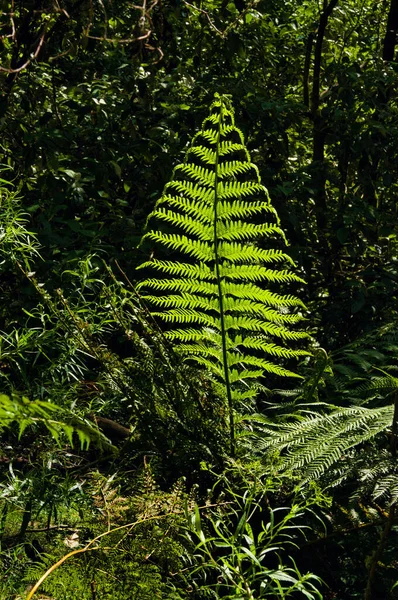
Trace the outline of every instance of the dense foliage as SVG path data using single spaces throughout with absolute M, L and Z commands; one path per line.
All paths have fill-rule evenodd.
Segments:
M 396 45 L 398 13 L 396 0 L 247 0 L 143 0 L 143 5 L 103 0 L 61 0 L 47 4 L 37 0 L 0 2 L 0 559 L 0 598 L 117 599 L 303 598 L 384 600 L 397 598 L 398 441 L 397 314 L 398 67 Z

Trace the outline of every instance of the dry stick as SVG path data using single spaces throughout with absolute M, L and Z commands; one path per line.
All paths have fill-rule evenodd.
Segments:
M 251 10 L 258 4 L 260 0 L 252 0 L 246 8 L 241 12 L 240 12 L 238 17 L 227 26 L 225 30 L 218 29 L 207 11 L 192 4 L 187 1 L 188 0 L 183 0 L 184 4 L 189 7 L 202 14 L 206 17 L 209 23 L 211 28 L 215 30 L 218 35 L 222 38 L 225 39 L 230 30 Z
M 146 39 L 151 35 L 152 31 L 150 30 L 140 37 L 123 39 L 101 37 L 88 35 L 86 36 L 89 40 L 90 39 L 111 43 L 125 44 L 129 44 Z
M 105 509 L 107 514 L 107 530 L 110 531 L 111 529 L 111 517 L 110 513 L 109 508 L 105 494 L 102 487 L 100 491 L 104 502 Z
M 178 514 L 182 514 L 186 511 L 179 510 L 172 513 L 168 513 L 165 515 L 156 515 L 148 517 L 115 528 L 109 531 L 104 532 L 94 538 L 83 548 L 71 551 L 71 552 L 65 555 L 48 569 L 36 583 L 25 600 L 31 600 L 41 585 L 52 572 L 53 572 L 67 560 L 71 557 L 86 552 L 98 550 L 112 550 L 112 547 L 103 547 L 99 546 L 91 547 L 95 542 L 108 535 L 115 532 L 130 528 L 131 531 L 135 526 L 148 521 L 157 519 L 161 519 Z M 214 507 L 218 507 L 231 504 L 231 502 L 224 502 L 219 504 L 211 504 L 199 507 L 198 510 L 206 509 Z
M 33 533 L 42 532 L 63 530 L 78 531 L 82 528 L 78 527 L 74 527 L 73 525 L 65 525 L 59 524 L 61 525 L 50 525 L 49 527 L 41 528 L 31 528 L 26 530 L 26 534 Z
M 212 20 L 208 12 L 191 4 L 185 0 L 183 0 L 185 5 L 191 8 L 200 13 L 205 15 L 209 23 L 211 28 L 215 30 L 217 34 L 221 36 L 223 38 L 225 34 L 225 32 L 218 29 Z
M 46 34 L 47 26 L 45 26 L 42 34 L 39 40 L 39 42 L 35 51 L 27 61 L 21 66 L 15 69 L 11 68 L 5 68 L 0 65 L 0 71 L 5 72 L 11 74 L 15 74 L 25 69 L 31 62 L 37 58 L 39 54 L 44 43 Z

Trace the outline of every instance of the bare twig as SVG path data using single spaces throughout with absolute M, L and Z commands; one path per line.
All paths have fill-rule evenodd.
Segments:
M 229 31 L 234 28 L 237 23 L 242 20 L 242 16 L 243 17 L 258 4 L 260 0 L 252 0 L 244 10 L 240 12 L 238 17 L 233 21 L 223 30 L 221 30 L 217 27 L 207 11 L 194 5 L 190 3 L 186 0 L 183 0 L 185 5 L 204 15 L 207 19 L 211 27 L 218 35 L 224 39 L 226 38 Z
M 35 51 L 25 63 L 19 67 L 15 69 L 11 68 L 5 68 L 0 65 L 0 71 L 5 72 L 11 74 L 15 74 L 25 69 L 31 62 L 37 58 L 42 48 L 45 41 L 46 27 L 45 27 L 43 32 L 39 40 L 39 42 Z
M 224 31 L 222 31 L 216 27 L 216 26 L 212 20 L 208 12 L 203 9 L 202 9 L 191 4 L 186 0 L 184 0 L 184 4 L 189 7 L 202 14 L 205 15 L 212 29 L 216 31 L 216 33 L 222 37 L 224 37 Z
M 87 35 L 86 37 L 89 39 L 111 43 L 125 44 L 129 44 L 132 43 L 146 39 L 151 35 L 152 31 L 150 30 L 143 35 L 139 37 L 133 38 L 120 39 L 116 38 L 111 38 L 95 36 Z

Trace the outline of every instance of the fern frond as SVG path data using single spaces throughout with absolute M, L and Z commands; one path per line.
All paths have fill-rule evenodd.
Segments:
M 281 255 L 285 253 L 274 250 L 266 250 L 250 245 L 246 245 L 235 242 L 230 243 L 226 242 L 220 242 L 218 250 L 220 258 L 227 259 L 233 264 L 241 262 L 250 261 L 252 264 L 258 262 L 273 262 L 271 261 L 279 262 L 282 260 Z M 294 264 L 291 258 L 290 263 Z
M 198 200 L 206 204 L 211 201 L 212 197 L 212 191 L 207 187 L 203 185 L 200 185 L 194 182 L 184 180 L 180 181 L 176 180 L 173 180 L 166 185 L 164 195 L 160 198 L 158 202 L 158 206 L 164 203 L 168 202 L 169 195 L 166 194 L 166 191 L 170 189 L 174 190 L 181 194 L 185 194 L 194 200 Z
M 370 381 L 358 386 L 355 391 L 356 395 L 360 396 L 364 394 L 368 396 L 382 394 L 384 395 L 393 393 L 398 391 L 398 379 L 389 375 L 384 376 L 386 377 L 379 377 L 375 378 Z
M 258 336 L 254 337 L 245 337 L 243 340 L 242 336 L 236 336 L 234 341 L 235 347 L 241 347 L 260 350 L 277 357 L 292 358 L 299 356 L 308 356 L 311 354 L 304 350 L 292 350 L 288 348 L 281 347 L 274 344 L 267 343 L 264 337 L 263 338 Z
M 233 296 L 225 299 L 224 307 L 225 313 L 236 313 L 237 315 L 242 313 L 248 315 L 255 315 L 263 318 L 271 322 L 281 323 L 288 323 L 293 324 L 302 320 L 304 318 L 299 314 L 284 314 L 268 307 L 267 305 L 249 300 L 236 300 Z
M 219 328 L 220 324 L 219 319 L 216 319 L 205 313 L 197 311 L 193 309 L 187 309 L 181 308 L 179 309 L 175 309 L 171 311 L 152 312 L 152 316 L 158 317 L 169 323 L 194 323 L 196 324 Z M 168 332 L 166 332 L 165 336 L 168 336 Z
M 221 201 L 227 199 L 233 199 L 250 196 L 254 194 L 261 195 L 267 194 L 267 190 L 262 184 L 255 182 L 249 182 L 229 181 L 227 182 L 220 182 L 217 191 L 218 197 Z
M 220 165 L 219 170 L 219 176 L 221 179 L 233 176 L 233 177 L 239 174 L 243 173 L 248 172 L 254 169 L 254 165 L 248 162 L 234 161 L 230 161 L 224 163 Z
M 217 284 L 213 284 L 206 281 L 202 281 L 185 279 L 180 280 L 176 278 L 177 279 L 149 279 L 137 284 L 137 289 L 139 290 L 143 287 L 150 289 L 162 291 L 169 293 L 178 291 L 185 292 L 200 293 L 209 296 L 214 296 L 217 291 Z
M 262 185 L 257 167 L 251 162 L 242 133 L 235 125 L 233 109 L 228 97 L 216 95 L 210 110 L 186 155 L 185 162 L 174 169 L 173 177 L 148 220 L 166 224 L 173 232 L 150 229 L 142 238 L 156 244 L 155 251 L 159 248 L 177 252 L 184 257 L 181 262 L 158 258 L 142 263 L 141 268 L 151 268 L 162 276 L 158 278 L 152 277 L 138 284 L 143 297 L 154 310 L 152 315 L 168 324 L 165 334 L 185 357 L 204 366 L 212 373 L 217 389 L 223 389 L 228 403 L 232 449 L 234 445 L 234 412 L 240 401 L 254 398 L 258 388 L 258 379 L 269 373 L 278 376 L 296 376 L 288 368 L 273 361 L 295 358 L 308 354 L 272 342 L 272 338 L 278 338 L 282 343 L 308 338 L 304 331 L 295 331 L 289 328 L 304 318 L 299 312 L 290 313 L 290 309 L 305 309 L 303 303 L 294 296 L 269 290 L 268 285 L 283 285 L 293 282 L 304 283 L 302 278 L 286 268 L 286 264 L 294 265 L 293 260 L 280 249 L 261 249 L 255 244 L 259 238 L 286 241 L 278 216 L 270 201 L 266 188 Z M 260 222 L 253 219 L 263 214 L 266 218 Z M 262 358 L 265 352 L 269 359 Z
M 224 285 L 224 289 L 225 293 L 237 298 L 251 299 L 255 301 L 262 302 L 267 305 L 278 307 L 300 307 L 304 309 L 306 308 L 302 301 L 294 296 L 290 295 L 281 295 L 259 287 L 249 283 L 241 284 L 234 284 L 227 281 Z
M 160 296 L 146 296 L 147 301 L 156 306 L 164 308 L 181 308 L 186 309 L 190 308 L 195 309 L 199 308 L 206 312 L 206 311 L 211 310 L 219 314 L 219 306 L 215 298 L 205 298 L 186 293 L 176 295 Z
M 215 151 L 201 145 L 191 146 L 187 153 L 191 153 L 199 157 L 206 163 L 211 165 L 215 165 L 216 161 L 216 157 L 217 155 Z
M 187 214 L 187 215 L 195 217 L 198 220 L 206 224 L 212 223 L 212 217 L 211 210 L 206 210 L 208 204 L 204 201 L 200 201 L 187 198 L 179 196 L 173 196 L 169 195 L 165 198 L 167 198 L 168 204 L 173 207 L 179 209 Z M 157 214 L 153 213 L 153 216 L 157 216 Z
M 209 328 L 204 328 L 202 329 L 176 329 L 167 332 L 167 335 L 170 340 L 176 340 L 183 344 L 193 341 L 199 343 L 204 339 L 211 341 L 220 346 L 221 342 L 221 338 L 220 334 L 215 332 Z M 213 332 L 211 333 L 206 336 L 206 332 Z
M 251 449 L 263 454 L 266 449 L 271 448 L 282 453 L 280 468 L 289 471 L 300 471 L 303 478 L 303 483 L 320 477 L 334 464 L 345 460 L 344 456 L 348 450 L 374 437 L 388 428 L 391 424 L 394 410 L 392 406 L 372 409 L 357 407 L 339 409 L 331 413 L 303 418 L 295 418 L 290 421 L 276 424 L 258 415 L 251 422 L 257 432 L 253 435 Z
M 193 180 L 201 183 L 201 185 L 212 187 L 215 181 L 215 173 L 210 170 L 210 169 L 193 164 L 185 163 L 176 167 L 175 172 L 178 170 L 184 174 L 190 176 Z
M 243 356 L 237 353 L 228 352 L 228 366 L 231 367 L 238 364 L 243 366 L 246 370 L 247 365 L 254 366 L 266 372 L 275 373 L 281 376 L 299 377 L 298 375 L 288 370 L 274 364 L 261 358 L 253 356 Z
M 219 142 L 219 156 L 221 157 L 235 153 L 240 151 L 247 152 L 245 145 L 242 143 L 238 143 L 224 140 Z

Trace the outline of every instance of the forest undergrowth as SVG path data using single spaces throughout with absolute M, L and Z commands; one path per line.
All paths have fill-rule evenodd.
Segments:
M 398 23 L 395 2 L 236 1 L 115 3 L 82 1 L 53 4 L 3 2 L 0 18 L 0 600 L 255 600 L 259 599 L 392 600 L 398 597 L 398 504 L 397 166 L 398 162 L 396 37 Z

